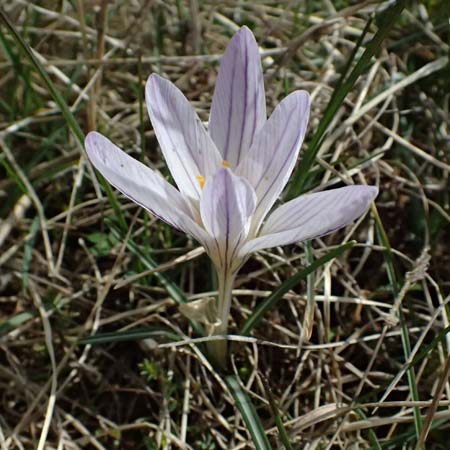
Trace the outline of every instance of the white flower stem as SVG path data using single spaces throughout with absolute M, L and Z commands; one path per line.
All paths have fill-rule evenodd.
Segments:
M 212 327 L 212 335 L 227 335 L 229 316 L 232 298 L 232 291 L 236 273 L 227 268 L 223 270 L 218 270 L 218 287 L 217 314 L 218 324 Z M 224 340 L 216 340 L 212 341 L 207 344 L 207 351 L 212 363 L 221 369 L 225 369 L 227 360 L 227 340 L 223 339 Z

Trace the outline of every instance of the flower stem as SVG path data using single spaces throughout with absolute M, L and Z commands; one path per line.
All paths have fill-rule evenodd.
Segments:
M 235 273 L 231 272 L 228 268 L 217 271 L 218 281 L 217 317 L 218 321 L 217 325 L 213 326 L 211 335 L 227 335 L 228 323 L 232 297 L 232 291 L 235 278 Z M 227 361 L 227 339 L 215 340 L 207 343 L 207 349 L 208 355 L 212 363 L 219 369 L 226 369 Z

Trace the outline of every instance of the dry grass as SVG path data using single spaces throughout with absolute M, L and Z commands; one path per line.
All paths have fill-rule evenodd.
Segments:
M 118 220 L 74 137 L 70 133 L 44 85 L 2 27 L 0 62 L 0 337 L 0 449 L 238 449 L 255 448 L 225 386 L 198 349 L 195 337 L 164 285 L 166 279 L 176 284 L 192 299 L 215 293 L 208 261 L 196 244 L 119 196 L 130 232 L 118 240 L 112 231 Z M 448 312 L 449 290 L 449 106 L 448 31 L 445 19 L 446 1 L 408 8 L 391 31 L 381 51 L 336 114 L 316 161 L 311 189 L 357 182 L 380 185 L 380 194 L 373 209 L 353 226 L 312 243 L 314 258 L 346 240 L 357 239 L 358 245 L 314 273 L 315 318 L 310 341 L 301 340 L 307 292 L 305 282 L 289 293 L 254 332 L 252 338 L 234 337 L 233 366 L 254 401 L 275 449 L 280 444 L 269 402 L 268 386 L 278 406 L 294 449 L 326 449 L 407 448 L 448 449 L 450 408 Z M 269 111 L 289 91 L 306 88 L 314 99 L 309 130 L 316 129 L 339 75 L 371 13 L 383 6 L 378 2 L 348 2 L 242 1 L 75 1 L 69 2 L 12 0 L 2 6 L 51 75 L 84 130 L 99 129 L 133 155 L 167 175 L 150 123 L 142 109 L 142 86 L 148 74 L 158 72 L 174 81 L 194 104 L 202 119 L 207 119 L 219 58 L 233 32 L 242 24 L 250 25 L 262 49 Z M 260 252 L 243 268 L 234 292 L 232 332 L 238 330 L 257 303 L 306 264 L 301 245 Z M 163 339 L 117 340 L 117 333 L 142 327 L 169 330 L 183 339 L 176 347 Z M 378 225 L 387 233 L 399 282 L 397 293 L 388 274 L 389 258 Z M 126 248 L 130 240 L 158 262 L 159 269 L 146 270 L 145 260 Z M 80 344 L 79 339 L 106 332 L 113 333 L 104 345 Z M 417 394 L 408 382 L 407 363 L 412 363 Z M 402 326 L 410 342 L 410 352 L 402 335 Z

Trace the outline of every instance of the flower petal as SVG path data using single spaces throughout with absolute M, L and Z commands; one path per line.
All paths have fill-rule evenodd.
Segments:
M 310 102 L 309 94 L 304 91 L 296 91 L 287 96 L 277 107 L 262 129 L 256 136 L 252 146 L 241 162 L 236 171 L 237 174 L 248 179 L 257 194 L 257 205 L 253 220 L 253 227 L 256 232 L 264 218 L 284 188 L 290 176 L 296 162 L 300 147 L 303 141 L 306 131 L 309 116 Z
M 154 130 L 168 166 L 179 189 L 192 199 L 199 200 L 201 189 L 198 176 L 207 177 L 214 174 L 222 163 L 222 157 L 213 142 L 191 105 L 179 89 L 171 82 L 153 73 L 149 78 L 146 85 L 146 101 L 149 114 Z
M 86 150 L 90 160 L 97 170 L 117 189 L 134 202 L 143 207 L 159 218 L 176 228 L 190 234 L 202 243 L 207 239 L 207 235 L 201 227 L 193 220 L 189 205 L 180 193 L 163 178 L 148 167 L 125 153 L 100 133 L 90 132 L 87 136 L 85 142 Z
M 243 155 L 250 147 L 256 134 L 266 121 L 266 114 L 264 84 L 260 56 L 258 46 L 252 33 L 247 27 L 242 27 L 234 36 L 227 47 L 222 59 L 213 97 L 209 125 L 209 132 L 222 155 L 224 160 L 228 161 L 233 170 L 238 165 Z
M 239 245 L 243 244 L 249 229 L 250 219 L 255 207 L 256 196 L 251 186 L 244 178 L 233 175 L 229 169 L 221 168 L 214 177 L 209 178 L 204 187 L 200 203 L 200 211 L 204 226 L 215 242 L 215 251 L 210 256 L 218 266 L 224 267 L 233 262 Z
M 261 236 L 246 243 L 241 250 L 241 256 L 247 255 L 252 252 L 267 248 L 289 244 L 323 236 L 347 225 L 355 220 L 365 212 L 378 193 L 378 187 L 357 185 L 317 193 L 304 195 L 290 201 L 276 209 L 270 216 L 262 228 L 260 235 Z

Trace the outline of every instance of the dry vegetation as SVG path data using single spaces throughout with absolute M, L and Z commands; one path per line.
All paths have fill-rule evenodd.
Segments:
M 192 338 L 197 338 L 175 304 L 177 286 L 190 300 L 214 293 L 215 284 L 209 262 L 195 242 L 168 227 L 116 193 L 127 227 L 123 226 L 48 91 L 5 27 L 0 27 L 0 411 L 0 449 L 240 449 L 255 448 L 220 374 L 214 373 Z M 273 399 L 280 411 L 293 448 L 322 449 L 410 448 L 449 449 L 450 404 L 448 315 L 450 258 L 449 249 L 449 128 L 448 1 L 430 1 L 407 7 L 332 121 L 308 181 L 308 189 L 356 183 L 378 184 L 381 192 L 369 214 L 350 227 L 312 243 L 312 259 L 324 255 L 329 248 L 354 238 L 359 243 L 315 272 L 314 277 L 299 284 L 284 297 L 247 339 L 235 337 L 232 364 L 253 400 L 274 448 L 281 447 L 269 399 Z M 320 121 L 334 87 L 370 15 L 384 6 L 379 2 L 315 1 L 207 1 L 197 0 L 51 1 L 4 0 L 1 5 L 50 75 L 84 131 L 99 129 L 131 154 L 168 175 L 142 102 L 143 84 L 149 73 L 158 72 L 176 83 L 195 106 L 203 120 L 207 120 L 220 55 L 236 29 L 245 23 L 253 30 L 262 50 L 269 110 L 290 91 L 302 88 L 312 93 L 312 116 L 305 148 Z M 257 303 L 307 264 L 303 244 L 259 253 L 243 268 L 234 293 L 232 330 L 236 333 Z M 301 339 L 307 295 L 315 297 L 315 317 L 310 340 Z M 172 346 L 169 333 L 182 337 L 182 345 Z M 369 41 L 378 27 L 374 21 L 364 41 Z

